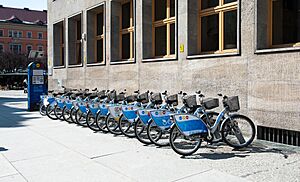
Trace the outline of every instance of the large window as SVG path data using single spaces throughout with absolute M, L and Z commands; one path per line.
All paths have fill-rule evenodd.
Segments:
M 90 64 L 104 63 L 105 39 L 105 30 L 104 21 L 105 23 L 104 5 L 100 5 L 100 6 L 87 11 L 88 31 L 87 50 L 88 58 L 87 63 Z
M 27 38 L 32 38 L 32 32 L 27 32 Z
M 238 20 L 237 13 L 237 9 L 238 5 L 237 0 L 199 0 L 198 5 L 199 6 L 198 11 L 199 16 L 198 21 L 199 21 L 198 26 L 198 53 L 203 54 L 211 54 L 218 53 L 216 54 L 232 52 L 237 52 L 237 24 Z
M 40 39 L 43 39 L 43 33 L 42 32 L 38 32 L 38 37 L 36 38 Z
M 4 35 L 4 31 L 2 30 L 0 30 L 0 37 L 3 37 Z
M 122 2 L 121 6 L 121 10 L 120 23 L 121 21 L 120 28 L 120 56 L 122 60 L 132 60 L 134 57 L 134 28 L 133 9 L 133 1 L 131 0 L 127 1 Z
M 53 46 L 54 52 L 54 66 L 56 67 L 60 66 L 64 66 L 65 64 L 65 37 L 64 20 L 53 25 L 53 32 L 54 48 Z
M 153 53 L 154 57 L 174 57 L 175 53 L 175 21 L 176 23 L 175 14 L 175 0 L 153 0 L 153 14 L 152 12 L 153 17 L 152 20 L 153 20 L 152 24 L 153 28 Z
M 81 65 L 82 63 L 82 45 L 81 41 L 82 33 L 82 27 L 81 14 L 80 14 L 70 18 L 69 17 L 68 26 L 68 37 L 69 43 L 68 41 L 69 49 L 69 65 Z
M 22 45 L 20 44 L 10 44 L 10 50 L 11 52 L 16 54 L 20 54 L 22 50 Z
M 296 46 L 300 46 L 300 1 L 298 0 L 269 0 L 269 36 L 269 43 L 271 47 L 281 47 Z

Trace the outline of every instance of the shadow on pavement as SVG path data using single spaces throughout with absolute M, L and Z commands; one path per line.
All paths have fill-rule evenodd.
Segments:
M 1 147 L 0 148 L 0 152 L 5 151 L 9 150 L 8 149 Z
M 12 98 L 0 97 L 0 128 L 18 127 L 22 127 L 25 125 L 21 124 L 25 121 L 33 119 L 39 118 L 41 117 L 28 117 L 30 114 L 25 107 L 25 106 L 24 102 L 28 100 L 25 98 Z
M 226 145 L 222 143 L 220 143 L 215 146 L 203 146 L 202 148 L 205 148 L 210 150 L 210 152 L 204 151 L 206 152 L 201 152 L 201 148 L 200 148 L 196 154 L 189 156 L 183 156 L 180 158 L 185 159 L 204 159 L 219 160 L 233 158 L 235 157 L 240 158 L 244 158 L 249 156 L 254 153 L 273 153 L 281 155 L 286 159 L 291 154 L 295 152 L 291 151 L 288 151 L 276 148 L 265 146 L 261 144 L 254 144 L 246 148 L 238 149 L 233 149 L 232 147 L 231 151 L 221 152 L 216 149 L 221 149 L 229 146 Z

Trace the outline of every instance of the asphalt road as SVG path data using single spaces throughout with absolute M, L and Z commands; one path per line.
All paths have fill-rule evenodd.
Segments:
M 51 120 L 49 118 L 40 116 L 37 112 L 26 112 L 26 95 L 19 91 L 0 91 L 0 181 L 35 181 L 39 182 L 44 181 L 152 181 L 266 181 L 300 181 L 300 148 L 260 141 L 256 140 L 252 146 L 246 149 L 237 151 L 223 144 L 216 146 L 205 145 L 193 156 L 183 158 L 175 153 L 169 147 L 161 148 L 153 146 L 145 146 L 135 139 L 129 139 L 125 137 L 117 137 L 110 134 L 96 133 L 86 128 L 64 122 Z

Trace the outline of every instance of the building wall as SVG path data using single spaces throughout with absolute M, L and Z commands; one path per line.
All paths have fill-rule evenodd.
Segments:
M 32 50 L 38 50 L 38 46 L 43 46 L 43 52 L 44 50 L 46 54 L 47 52 L 47 28 L 46 26 L 28 25 L 20 24 L 6 23 L 0 22 L 0 30 L 3 30 L 3 34 L 4 33 L 2 37 L 0 37 L 0 44 L 4 44 L 4 51 L 10 51 L 10 49 L 9 45 L 12 44 L 21 44 L 22 46 L 22 53 L 27 53 L 27 45 L 31 45 L 32 46 Z M 21 31 L 22 33 L 22 37 L 20 38 L 15 38 L 9 37 L 9 32 L 10 30 L 17 31 Z M 38 39 L 38 35 L 39 31 L 43 33 L 43 37 L 42 39 Z M 32 32 L 32 38 L 27 38 L 27 31 Z
M 300 131 L 300 56 L 299 47 L 284 49 L 263 49 L 262 40 L 266 35 L 263 18 L 266 14 L 256 0 L 240 1 L 239 6 L 240 27 L 239 32 L 239 54 L 227 55 L 192 57 L 187 54 L 194 48 L 188 41 L 193 37 L 189 36 L 189 27 L 194 24 L 188 17 L 192 0 L 178 0 L 177 13 L 177 58 L 173 60 L 162 60 L 147 61 L 142 58 L 148 53 L 143 50 L 143 25 L 142 21 L 143 15 L 142 0 L 136 0 L 135 53 L 135 62 L 127 64 L 111 64 L 111 8 L 111 1 L 91 0 L 87 1 L 81 0 L 60 0 L 54 1 L 48 0 L 48 31 L 53 32 L 53 23 L 63 20 L 67 21 L 69 17 L 79 12 L 83 12 L 83 27 L 86 27 L 86 9 L 105 1 L 106 17 L 106 64 L 97 66 L 86 66 L 87 55 L 86 50 L 87 43 L 84 42 L 83 66 L 68 68 L 68 52 L 66 52 L 66 66 L 62 68 L 53 68 L 53 33 L 48 33 L 49 72 L 53 74 L 49 78 L 49 88 L 58 89 L 60 85 L 75 88 L 85 88 L 114 89 L 121 90 L 125 88 L 130 92 L 136 89 L 158 91 L 169 90 L 172 94 L 182 90 L 191 94 L 200 89 L 207 96 L 215 97 L 217 93 L 223 93 L 229 95 L 239 95 L 242 108 L 240 112 L 250 116 L 257 125 L 295 130 Z M 184 45 L 184 52 L 179 52 L 179 45 Z M 66 27 L 66 36 L 68 32 Z

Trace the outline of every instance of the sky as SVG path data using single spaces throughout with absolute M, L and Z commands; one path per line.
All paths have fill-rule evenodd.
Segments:
M 0 0 L 0 5 L 2 5 L 5 7 L 24 8 L 25 7 L 34 10 L 47 10 L 47 0 Z

